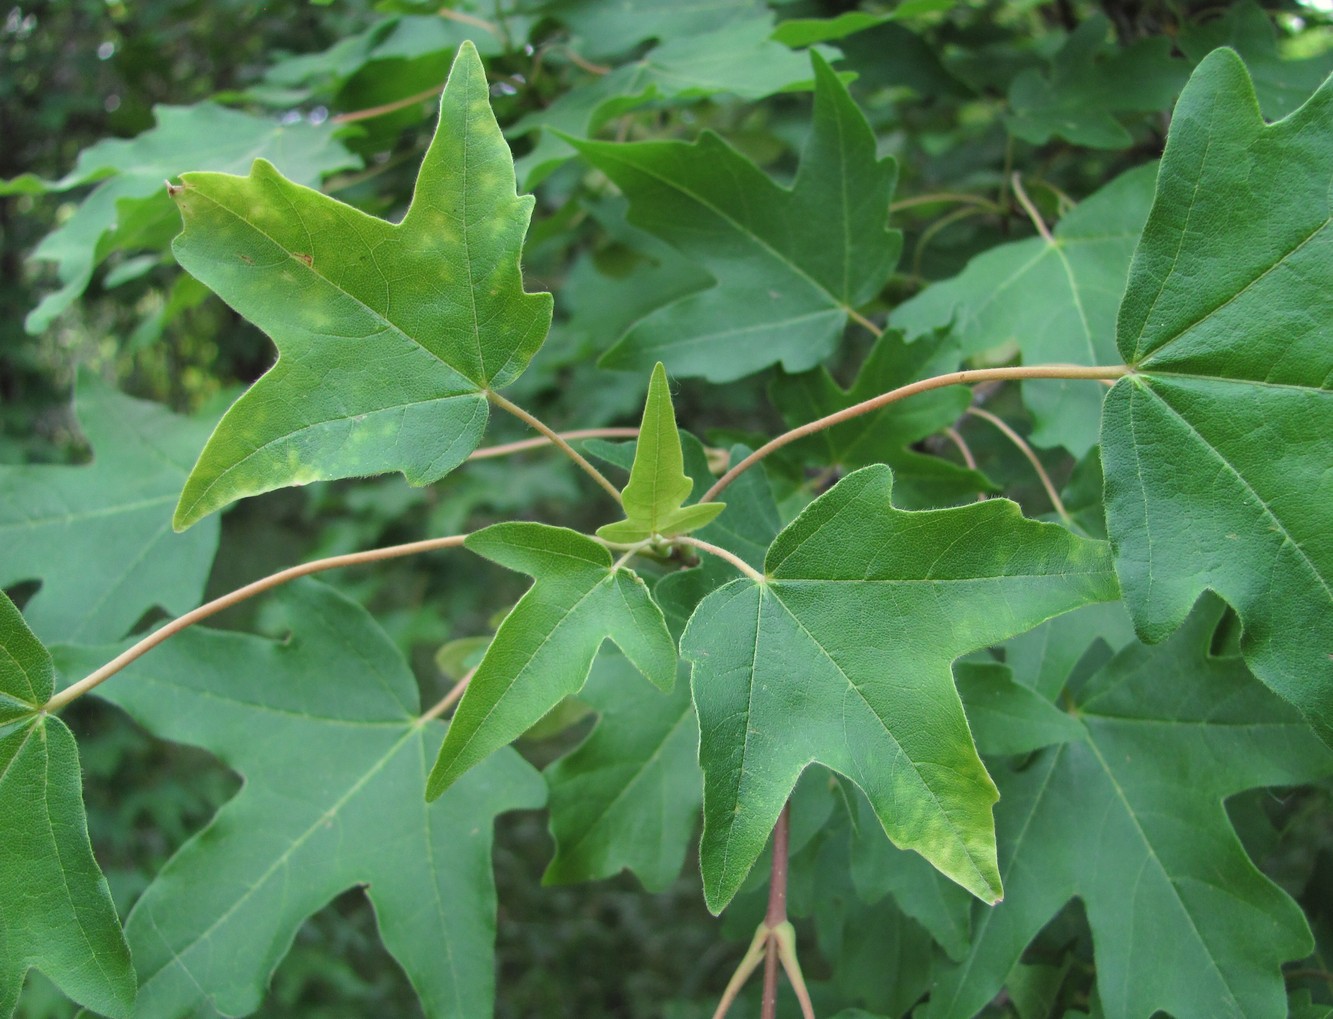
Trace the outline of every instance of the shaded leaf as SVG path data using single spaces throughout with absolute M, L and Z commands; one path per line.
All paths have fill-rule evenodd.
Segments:
M 752 21 L 767 14 L 764 5 L 753 0 L 695 0 L 684 6 L 672 0 L 619 0 L 611 6 L 598 0 L 554 0 L 544 5 L 544 12 L 565 24 L 575 37 L 581 50 L 586 56 L 597 58 L 617 55 L 647 40 L 667 41 L 673 38 L 695 38 L 739 21 Z
M 177 507 L 175 526 L 184 528 L 236 498 L 315 480 L 400 471 L 415 485 L 433 482 L 460 464 L 479 443 L 487 418 L 486 391 L 501 388 L 521 373 L 544 339 L 551 317 L 551 296 L 525 293 L 517 261 L 534 199 L 516 196 L 511 158 L 490 109 L 485 75 L 474 46 L 462 44 L 442 97 L 439 127 L 423 162 L 412 204 L 400 225 L 390 224 L 287 180 L 261 159 L 246 177 L 187 173 L 174 195 L 186 228 L 172 246 L 182 265 L 273 337 L 280 359 L 226 414 L 197 462 Z
M 106 880 L 93 857 L 82 798 L 80 765 L 75 739 L 62 720 L 39 711 L 54 691 L 52 659 L 8 597 L 0 592 L 0 903 L 0 1016 L 12 1017 L 28 970 L 35 966 L 75 1001 L 110 1017 L 128 1017 L 135 998 L 136 980 L 128 949 Z
M 894 471 L 897 502 L 905 508 L 929 508 L 973 498 L 978 491 L 994 491 L 994 486 L 981 474 L 909 447 L 959 420 L 971 401 L 972 393 L 964 387 L 951 387 L 923 393 L 823 430 L 792 445 L 822 466 L 852 469 L 874 463 L 887 463 Z M 900 333 L 890 331 L 880 336 L 860 367 L 852 385 L 844 391 L 824 367 L 798 375 L 778 374 L 769 387 L 770 398 L 790 429 L 834 413 L 908 383 L 958 370 L 960 362 L 958 344 L 949 334 L 907 345 Z
M 466 547 L 506 567 L 533 576 L 535 583 L 502 622 L 460 702 L 431 775 L 426 795 L 436 798 L 470 768 L 523 733 L 565 697 L 577 693 L 585 682 L 597 651 L 605 640 L 611 639 L 640 672 L 664 691 L 674 683 L 677 653 L 662 616 L 642 580 L 628 568 L 613 568 L 611 555 L 601 543 L 570 530 L 537 523 L 503 523 L 469 535 Z
M 147 611 L 158 605 L 177 616 L 199 604 L 218 543 L 219 523 L 213 519 L 189 535 L 175 535 L 171 528 L 171 511 L 194 457 L 212 424 L 179 417 L 162 407 L 118 394 L 86 370 L 78 376 L 75 410 L 93 453 L 93 463 L 85 466 L 0 466 L 0 585 L 38 578 L 43 584 L 25 606 L 31 626 L 47 640 L 90 643 L 120 639 Z
M 958 277 L 932 285 L 894 310 L 889 321 L 913 338 L 950 325 L 965 357 L 1015 342 L 1027 364 L 1115 365 L 1120 360 L 1115 343 L 1115 318 L 1133 253 L 1152 201 L 1156 167 L 1149 165 L 1128 171 L 1083 201 L 1054 228 L 1052 244 L 1038 237 L 994 247 L 973 259 Z M 1031 441 L 1042 447 L 1062 445 L 1081 458 L 1098 440 L 1099 409 L 1105 390 L 1097 381 L 1039 380 L 1023 384 L 1023 399 L 1035 418 Z
M 607 367 L 642 370 L 662 360 L 674 374 L 730 381 L 779 362 L 792 373 L 812 368 L 833 350 L 851 313 L 875 297 L 899 256 L 902 235 L 884 228 L 896 171 L 894 162 L 877 158 L 874 134 L 834 73 L 817 54 L 812 54 L 816 81 L 814 124 L 792 189 L 784 189 L 715 135 L 706 132 L 697 142 L 573 143 L 584 157 L 613 180 L 630 200 L 630 221 L 663 238 L 709 269 L 717 285 L 662 307 L 639 322 L 602 360 Z
M 1333 756 L 1314 738 L 1297 714 L 1254 681 L 1238 658 L 1208 658 L 1207 649 L 1220 615 L 1220 604 L 1210 599 L 1171 640 L 1156 648 L 1132 645 L 1073 695 L 1072 717 L 1080 737 L 1045 751 L 1027 768 L 994 770 L 1002 794 L 996 815 L 1007 901 L 993 909 L 973 910 L 973 947 L 965 960 L 941 973 L 925 1014 L 930 1017 L 971 1017 L 996 994 L 1029 941 L 1073 895 L 1082 899 L 1092 928 L 1101 1002 L 1110 1019 L 1144 1019 L 1160 1011 L 1185 1019 L 1209 1019 L 1218 1015 L 1285 1016 L 1287 1005 L 1281 963 L 1307 955 L 1312 943 L 1300 908 L 1252 865 L 1232 830 L 1222 800 L 1243 789 L 1305 782 L 1333 770 Z
M 605 540 L 620 543 L 635 543 L 655 536 L 670 537 L 690 532 L 706 525 L 726 507 L 724 503 L 682 505 L 694 486 L 691 479 L 684 474 L 683 456 L 664 366 L 659 362 L 653 369 L 629 480 L 622 493 L 626 520 L 599 527 L 597 534 Z
M 550 791 L 550 827 L 557 849 L 542 879 L 547 883 L 590 881 L 613 876 L 622 869 L 632 870 L 650 891 L 662 891 L 679 875 L 695 826 L 702 794 L 702 778 L 697 764 L 698 728 L 687 682 L 680 682 L 667 695 L 637 680 L 634 667 L 619 655 L 600 654 L 579 697 L 601 715 L 596 727 L 578 748 L 545 771 Z
M 242 790 L 166 864 L 132 909 L 126 929 L 142 979 L 135 1019 L 180 1016 L 205 1007 L 241 1016 L 258 1008 L 272 972 L 287 953 L 301 924 L 340 892 L 362 885 L 374 906 L 383 943 L 407 973 L 428 1017 L 489 1015 L 493 1005 L 494 884 L 490 866 L 491 820 L 498 812 L 540 805 L 544 792 L 536 772 L 509 751 L 492 759 L 432 806 L 424 801 L 427 770 L 445 729 L 441 722 L 420 723 L 416 682 L 398 650 L 363 609 L 323 585 L 303 580 L 279 593 L 292 630 L 286 642 L 195 628 L 175 637 L 98 690 L 158 736 L 204 747 L 244 777 Z M 59 659 L 62 671 L 101 662 L 104 652 L 64 648 Z
M 727 904 L 759 854 L 796 779 L 809 762 L 818 761 L 848 777 L 865 791 L 894 844 L 919 851 L 944 873 L 989 903 L 1001 897 L 990 808 L 997 794 L 976 753 L 948 666 L 954 658 L 1011 636 L 1059 613 L 1116 594 L 1105 547 L 1052 526 L 1022 519 L 1014 503 L 996 499 L 955 509 L 912 513 L 891 507 L 891 471 L 873 465 L 848 476 L 813 503 L 775 539 L 765 559 L 766 583 L 738 579 L 708 596 L 697 609 L 682 640 L 682 654 L 693 663 L 692 685 L 701 729 L 701 760 L 705 775 L 705 826 L 701 849 L 706 901 L 715 912 Z
M 1240 647 L 1253 673 L 1302 711 L 1328 742 L 1333 740 L 1333 530 L 1328 525 L 1333 479 L 1328 467 L 1333 416 L 1333 248 L 1328 181 L 1333 178 L 1333 79 L 1296 114 L 1265 127 L 1243 64 L 1233 52 L 1220 49 L 1201 63 L 1176 108 L 1153 207 L 1132 267 L 1117 326 L 1120 351 L 1135 373 L 1118 381 L 1106 398 L 1102 441 L 1107 523 L 1127 604 L 1141 638 L 1158 642 L 1178 626 L 1203 590 L 1216 590 L 1237 610 L 1244 630 Z
M 56 263 L 61 288 L 45 298 L 28 316 L 24 325 L 30 333 L 42 332 L 86 290 L 94 269 L 114 248 L 165 246 L 173 230 L 174 214 L 162 188 L 163 179 L 174 178 L 186 167 L 232 173 L 246 168 L 257 157 L 276 163 L 297 183 L 313 186 L 335 171 L 357 168 L 361 163 L 336 137 L 341 127 L 333 122 L 288 124 L 203 102 L 189 107 L 155 106 L 156 126 L 132 140 L 106 139 L 82 151 L 73 171 L 59 181 L 43 181 L 29 174 L 0 184 L 0 194 L 61 192 L 92 184 L 96 185 L 74 214 L 37 246 L 32 258 Z

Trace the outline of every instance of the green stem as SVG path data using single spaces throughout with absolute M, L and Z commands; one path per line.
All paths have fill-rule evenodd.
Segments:
M 733 553 L 725 549 L 689 535 L 680 535 L 671 540 L 677 545 L 687 545 L 705 551 L 726 561 L 747 577 L 761 585 L 767 583 L 767 578 Z
M 52 714 L 97 686 L 167 639 L 192 625 L 239 603 L 297 578 L 326 570 L 412 555 L 435 550 L 461 546 L 468 535 L 455 535 L 330 557 L 297 565 L 260 579 L 211 601 L 175 619 L 142 639 L 111 661 L 76 683 L 55 694 L 43 707 L 44 712 Z
M 496 392 L 487 390 L 487 397 L 493 404 L 518 418 L 543 435 L 558 447 L 608 493 L 618 505 L 622 504 L 622 498 L 618 489 L 588 461 L 571 446 L 561 435 L 550 428 L 533 415 Z
M 551 440 L 545 437 L 541 437 L 476 449 L 467 459 L 474 460 L 505 456 L 528 450 L 551 446 Z M 565 440 L 575 440 L 589 438 L 636 438 L 639 432 L 639 428 L 627 427 L 611 427 L 573 430 L 559 433 Z
M 979 382 L 1033 379 L 1074 379 L 1109 380 L 1121 378 L 1132 371 L 1126 365 L 1110 366 L 1046 365 L 1029 367 L 1019 366 L 957 371 L 906 385 L 869 399 L 779 435 L 754 451 L 731 468 L 700 498 L 700 502 L 712 501 L 739 475 L 772 453 L 793 442 L 915 394 L 949 386 Z

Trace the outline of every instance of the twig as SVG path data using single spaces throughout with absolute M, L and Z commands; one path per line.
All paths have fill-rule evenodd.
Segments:
M 1002 208 L 993 201 L 980 196 L 963 193 L 940 192 L 920 195 L 894 202 L 890 206 L 890 213 L 919 205 L 949 203 L 973 204 L 992 212 L 1000 212 Z
M 1032 465 L 1040 480 L 1055 511 L 1067 526 L 1073 526 L 1073 522 L 1064 505 L 1051 479 L 1030 445 L 1019 434 L 1000 418 L 989 411 L 976 407 L 968 407 L 966 413 L 987 421 L 999 430 L 1019 449 Z
M 388 114 L 424 101 L 442 93 L 446 85 L 442 84 L 404 98 L 376 106 L 338 114 L 330 118 L 334 123 L 343 124 L 377 117 Z
M 752 580 L 761 585 L 767 583 L 766 578 L 738 556 L 725 549 L 689 535 L 681 535 L 672 539 L 673 543 L 691 546 L 712 554 L 728 562 L 738 570 Z
M 325 558 L 291 567 L 255 581 L 205 604 L 175 619 L 142 639 L 111 661 L 76 683 L 57 693 L 42 707 L 44 712 L 53 713 L 89 691 L 167 639 L 194 624 L 236 604 L 300 577 L 327 570 L 405 556 L 462 545 L 467 535 L 454 535 Z
M 1015 195 L 1028 217 L 1044 240 L 1051 245 L 1055 245 L 1055 241 L 1044 221 L 1029 198 L 1022 184 L 1020 174 L 1015 171 L 1012 175 L 1012 183 Z
M 1043 365 L 963 370 L 908 384 L 864 401 L 777 436 L 741 460 L 720 477 L 701 498 L 700 502 L 712 501 L 739 475 L 775 451 L 799 439 L 916 394 L 953 385 L 981 382 L 1047 378 L 1052 379 L 1117 379 L 1130 373 L 1131 369 L 1126 366 Z
M 557 446 L 608 493 L 618 505 L 622 503 L 621 493 L 603 474 L 572 447 L 563 437 L 533 415 L 494 391 L 487 391 L 487 398 L 497 406 L 518 418 L 540 433 Z
M 550 438 L 542 437 L 477 449 L 467 459 L 476 460 L 505 456 L 532 449 L 542 448 L 552 445 Z M 636 438 L 640 429 L 632 427 L 612 427 L 608 428 L 581 429 L 558 433 L 566 440 L 577 440 L 591 438 Z
M 787 920 L 786 905 L 789 855 L 790 805 L 790 800 L 783 807 L 774 829 L 769 894 L 764 926 L 771 932 Z M 778 954 L 776 939 L 770 935 L 766 947 L 765 971 L 762 1002 L 762 1019 L 776 1019 Z
M 423 724 L 428 721 L 439 717 L 459 700 L 464 694 L 469 683 L 477 671 L 477 667 L 473 667 L 455 684 L 443 698 L 420 716 L 417 724 Z
M 944 429 L 944 433 L 960 452 L 966 466 L 972 470 L 977 470 L 977 462 L 970 448 L 959 432 L 951 426 Z

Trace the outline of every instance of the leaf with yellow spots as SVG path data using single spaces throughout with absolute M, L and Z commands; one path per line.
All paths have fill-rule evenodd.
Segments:
M 442 97 L 438 128 L 423 162 L 411 205 L 400 224 L 381 220 L 284 178 L 265 160 L 256 160 L 248 176 L 189 172 L 171 190 L 185 225 L 172 248 L 181 265 L 274 339 L 280 358 L 228 411 L 209 440 L 185 485 L 173 521 L 182 530 L 238 498 L 313 481 L 400 471 L 412 484 L 431 484 L 462 462 L 479 444 L 488 416 L 487 392 L 501 388 L 521 374 L 545 338 L 551 319 L 552 297 L 524 291 L 519 259 L 534 199 L 517 195 L 512 159 L 490 108 L 484 70 L 473 45 L 461 45 Z

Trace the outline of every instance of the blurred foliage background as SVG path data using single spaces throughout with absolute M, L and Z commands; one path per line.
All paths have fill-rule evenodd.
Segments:
M 72 224 L 101 187 L 139 169 L 127 161 L 80 176 L 80 154 L 108 140 L 141 138 L 164 122 L 154 109 L 212 102 L 265 123 L 308 126 L 338 150 L 322 186 L 379 216 L 401 215 L 433 124 L 435 98 L 459 38 L 474 37 L 487 63 L 495 109 L 519 159 L 520 183 L 539 197 L 524 263 L 529 287 L 557 294 L 554 334 L 515 394 L 555 428 L 636 423 L 644 384 L 594 366 L 626 325 L 668 296 L 697 286 L 697 272 L 625 222 L 623 202 L 555 140 L 550 127 L 602 138 L 689 138 L 712 128 L 777 178 L 791 177 L 809 119 L 803 75 L 776 82 L 764 48 L 823 42 L 901 173 L 892 223 L 906 232 L 904 255 L 884 308 L 960 271 L 974 253 L 1033 233 L 1009 180 L 1021 168 L 1032 200 L 1049 221 L 1123 171 L 1157 158 L 1165 137 L 1171 102 L 1192 65 L 1215 44 L 1236 44 L 1264 89 L 1264 111 L 1274 117 L 1299 104 L 1331 69 L 1329 7 L 1291 2 L 1221 5 L 1212 0 L 969 0 L 906 0 L 891 20 L 892 5 L 826 0 L 706 5 L 692 20 L 666 3 L 635 3 L 625 18 L 595 0 L 501 0 L 441 5 L 430 0 L 11 0 L 0 7 L 0 180 L 29 182 L 0 193 L 0 464 L 81 462 L 89 456 L 68 403 L 76 366 L 85 365 L 127 393 L 210 416 L 272 364 L 270 341 L 176 268 L 167 245 L 175 228 L 162 190 L 134 193 L 72 238 L 91 264 L 87 281 L 53 304 L 70 259 L 48 236 Z M 500 1016 L 708 1016 L 749 936 L 757 892 L 719 922 L 705 913 L 692 860 L 671 890 L 649 896 L 630 875 L 595 886 L 540 887 L 552 846 L 540 814 L 502 818 L 498 838 Z M 591 528 L 587 482 L 561 461 L 537 452 L 519 470 L 485 461 L 420 491 L 396 477 L 309 486 L 245 501 L 229 512 L 209 591 L 216 594 L 300 560 L 523 517 Z M 123 916 L 152 874 L 238 785 L 204 753 L 150 741 L 110 707 L 83 700 L 67 716 L 83 750 L 90 829 Z M 378 940 L 365 898 L 348 892 L 307 925 L 278 973 L 263 1016 L 418 1016 L 419 1004 Z M 411 658 L 429 701 L 448 685 L 435 653 L 450 640 L 487 631 L 491 616 L 524 588 L 522 578 L 489 569 L 480 601 L 475 579 L 405 561 L 328 576 L 370 608 Z M 1326 792 L 1315 789 L 1282 801 L 1260 794 L 1232 803 L 1233 816 L 1259 862 L 1302 901 L 1327 946 L 1333 917 L 1333 829 Z M 682 381 L 675 396 L 679 417 L 715 444 L 782 430 L 762 375 L 719 390 L 699 380 Z M 985 424 L 969 418 L 966 436 L 986 474 L 1038 513 L 1047 509 L 1022 457 Z M 1063 968 L 1058 1002 L 1085 1007 L 1090 985 L 1088 936 L 1076 909 L 1053 924 L 1044 942 Z M 796 508 L 828 479 L 775 459 L 773 477 L 785 506 Z M 28 1018 L 70 1015 L 73 1010 L 34 972 L 20 1010 Z M 542 764 L 578 743 L 590 721 L 522 748 Z M 272 631 L 262 600 L 235 609 L 219 625 Z M 812 869 L 839 829 L 806 832 L 800 855 Z M 833 370 L 845 384 L 869 345 L 850 341 Z M 807 974 L 817 982 L 835 978 L 833 961 L 808 949 Z M 864 27 L 844 35 L 799 26 L 859 16 Z M 766 18 L 767 34 L 714 38 L 745 19 Z M 1329 967 L 1315 964 L 1301 985 L 1328 999 Z M 1045 1011 L 1000 1001 L 995 1014 L 1060 1015 L 1055 998 Z M 178 171 L 193 168 L 189 139 L 169 137 Z M 1024 408 L 1009 392 L 994 409 L 1024 428 Z M 646 65 L 649 85 L 624 83 L 614 68 Z M 1073 458 L 1053 452 L 1050 465 L 1062 483 L 1076 470 Z M 494 441 L 524 437 L 519 427 L 500 421 Z M 792 908 L 809 916 L 811 903 L 796 886 Z M 799 928 L 807 946 L 820 943 L 809 920 Z

